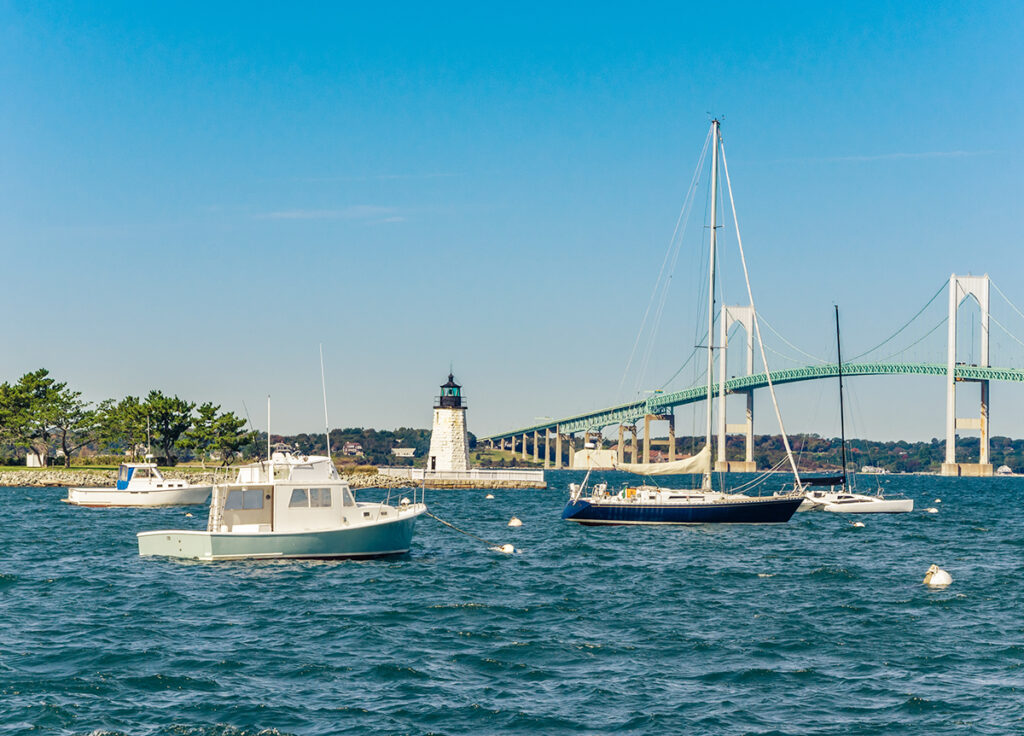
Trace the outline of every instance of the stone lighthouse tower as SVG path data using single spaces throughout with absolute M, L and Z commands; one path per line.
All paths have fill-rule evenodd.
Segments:
M 469 447 L 466 422 L 466 410 L 461 393 L 461 386 L 455 383 L 453 374 L 449 373 L 447 382 L 441 386 L 441 393 L 434 407 L 432 432 L 427 464 L 427 470 L 440 471 L 469 471 Z

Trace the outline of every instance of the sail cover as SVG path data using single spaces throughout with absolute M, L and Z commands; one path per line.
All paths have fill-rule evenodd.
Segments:
M 805 486 L 833 486 L 845 484 L 845 475 L 840 475 L 826 476 L 810 477 L 801 475 L 800 480 L 801 484 Z
M 711 455 L 709 447 L 705 446 L 695 455 L 677 461 L 658 463 L 621 463 L 616 466 L 617 470 L 643 475 L 659 475 L 694 474 L 710 472 L 710 461 Z

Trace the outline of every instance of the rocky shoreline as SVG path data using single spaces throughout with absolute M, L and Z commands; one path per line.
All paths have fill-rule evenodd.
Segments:
M 0 471 L 0 487 L 80 487 L 113 486 L 117 476 L 117 470 L 48 468 L 36 470 L 20 470 Z M 409 487 L 409 481 L 372 472 L 341 474 L 352 488 L 402 488 Z M 167 478 L 182 479 L 191 484 L 203 484 L 233 478 L 233 473 L 226 476 L 224 471 L 206 471 L 182 468 L 166 472 Z

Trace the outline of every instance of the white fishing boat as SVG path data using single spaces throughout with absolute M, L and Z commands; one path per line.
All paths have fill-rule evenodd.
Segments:
M 715 275 L 717 252 L 717 212 L 720 147 L 721 139 L 718 120 L 713 120 L 709 136 L 712 142 L 711 187 L 710 203 L 707 358 L 706 443 L 693 457 L 672 463 L 645 463 L 619 464 L 618 469 L 644 475 L 701 474 L 700 488 L 680 490 L 647 485 L 629 486 L 617 493 L 609 493 L 605 484 L 595 486 L 588 494 L 586 487 L 589 474 L 582 484 L 570 486 L 570 498 L 562 513 L 563 519 L 586 525 L 642 525 L 720 523 L 783 523 L 789 521 L 804 499 L 799 474 L 782 421 L 760 333 L 738 228 L 735 233 L 743 268 L 753 325 L 787 456 L 796 481 L 794 489 L 761 496 L 746 495 L 742 491 L 760 482 L 749 483 L 741 488 L 713 489 L 711 460 L 714 362 L 715 293 Z M 731 204 L 732 194 L 723 150 L 721 155 Z
M 143 532 L 137 534 L 140 554 L 204 560 L 315 558 L 364 558 L 403 554 L 409 551 L 416 518 L 426 511 L 426 504 L 403 498 L 396 506 L 386 502 L 356 502 L 348 483 L 339 476 L 331 458 L 323 456 L 297 456 L 290 453 L 274 453 L 270 460 L 240 466 L 233 482 L 215 484 L 206 530 L 162 530 Z
M 903 513 L 913 511 L 914 503 L 912 499 L 897 497 L 886 497 L 882 494 L 880 485 L 876 494 L 855 493 L 851 488 L 852 484 L 847 473 L 847 462 L 845 440 L 844 398 L 841 345 L 838 306 L 835 306 L 835 313 L 841 437 L 841 455 L 842 471 L 841 475 L 824 478 L 805 478 L 804 482 L 809 486 L 828 486 L 828 490 L 820 489 L 809 490 L 798 511 L 824 511 L 838 513 Z
M 68 496 L 62 501 L 74 505 L 97 508 L 104 507 L 149 507 L 195 505 L 206 503 L 211 494 L 212 485 L 193 485 L 184 480 L 165 478 L 155 463 L 124 463 L 119 466 L 118 477 L 114 487 L 72 487 L 68 489 Z

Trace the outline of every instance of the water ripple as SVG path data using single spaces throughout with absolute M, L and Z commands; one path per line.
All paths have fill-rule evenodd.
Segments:
M 587 529 L 557 519 L 572 474 L 560 473 L 546 492 L 501 492 L 484 504 L 482 491 L 435 492 L 431 510 L 490 539 L 513 542 L 524 554 L 498 556 L 428 520 L 419 525 L 411 554 L 399 559 L 355 562 L 249 562 L 214 564 L 139 558 L 134 533 L 148 528 L 203 527 L 203 514 L 187 519 L 180 509 L 87 511 L 59 504 L 60 489 L 0 490 L 0 508 L 7 520 L 0 566 L 0 734 L 39 733 L 90 736 L 287 736 L 291 734 L 836 734 L 1024 733 L 1021 698 L 1024 687 L 1024 587 L 1019 578 L 1024 515 L 1020 480 L 891 477 L 887 488 L 911 494 L 922 509 L 941 495 L 942 513 L 866 518 L 866 527 L 853 530 L 841 515 L 798 514 L 788 526 Z M 920 581 L 933 561 L 951 571 L 955 582 L 946 590 L 928 590 Z M 518 530 L 504 526 L 513 513 L 525 522 Z

